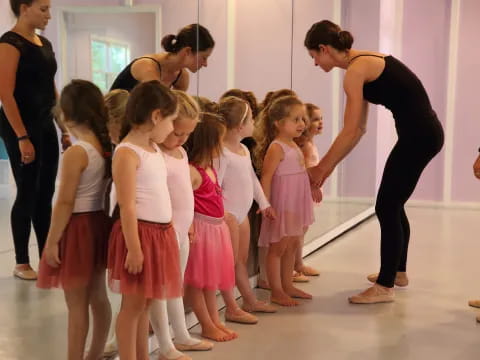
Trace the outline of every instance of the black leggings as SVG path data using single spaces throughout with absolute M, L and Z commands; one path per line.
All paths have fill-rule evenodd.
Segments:
M 407 135 L 400 135 L 398 140 L 387 160 L 377 197 L 375 209 L 381 227 L 381 268 L 377 283 L 386 287 L 393 287 L 396 273 L 406 271 L 407 258 L 410 233 L 409 221 L 405 212 L 404 205 L 413 192 L 423 171 L 427 165 L 442 148 L 444 139 L 442 126 L 436 118 Z
M 51 118 L 36 130 L 30 130 L 29 134 L 35 150 L 35 161 L 27 165 L 21 164 L 21 156 L 16 135 L 8 124 L 2 123 L 1 134 L 5 144 L 16 185 L 17 191 L 11 212 L 11 224 L 17 264 L 30 264 L 28 249 L 32 223 L 36 236 L 40 256 L 44 247 L 49 230 L 52 208 L 52 200 L 55 189 L 55 182 L 57 173 L 59 157 L 58 136 L 53 122 Z

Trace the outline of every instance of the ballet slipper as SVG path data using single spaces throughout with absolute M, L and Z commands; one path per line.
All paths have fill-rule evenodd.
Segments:
M 167 354 L 161 354 L 158 359 L 159 360 L 192 360 L 192 358 L 186 355 L 179 352 L 175 349 L 171 349 Z
M 253 306 L 249 305 L 243 304 L 242 309 L 247 312 L 252 313 L 252 312 L 265 313 L 273 313 L 277 312 L 277 308 L 274 306 L 268 303 L 261 301 L 257 301 Z
M 480 308 L 480 300 L 470 300 L 468 303 L 469 306 L 477 308 Z
M 302 273 L 306 276 L 312 277 L 313 276 L 318 276 L 320 275 L 320 271 L 312 267 L 304 265 L 301 270 Z
M 28 281 L 37 280 L 38 275 L 36 271 L 31 268 L 30 265 L 18 265 L 14 268 L 13 273 L 14 277 L 16 277 L 23 280 L 30 280 Z
M 397 273 L 394 283 L 396 286 L 400 287 L 404 287 L 408 286 L 409 282 L 409 280 L 406 274 L 407 273 L 402 273 L 402 275 L 399 274 L 401 273 Z M 378 273 L 376 274 L 372 274 L 367 276 L 368 281 L 375 284 L 378 279 L 379 274 Z
M 349 302 L 353 304 L 367 304 L 388 303 L 394 301 L 394 293 L 393 289 L 386 288 L 376 284 L 375 285 L 358 294 L 353 296 L 349 298 Z
M 244 324 L 253 325 L 258 323 L 258 318 L 255 316 L 239 308 L 232 313 L 226 312 L 225 317 L 226 321 L 236 323 Z
M 176 343 L 174 344 L 177 350 L 182 351 L 209 351 L 213 349 L 214 345 L 214 344 L 208 341 L 200 340 L 199 341 L 199 342 L 193 345 L 183 344 Z
M 309 279 L 303 273 L 299 272 L 294 272 L 292 280 L 297 283 L 305 283 L 309 282 Z

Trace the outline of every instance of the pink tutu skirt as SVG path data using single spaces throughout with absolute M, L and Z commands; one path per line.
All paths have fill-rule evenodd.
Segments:
M 120 219 L 114 225 L 111 234 L 108 255 L 108 277 L 109 287 L 113 292 L 130 295 L 139 295 L 149 299 L 153 298 L 160 299 L 178 298 L 182 296 L 183 292 L 179 261 L 179 249 L 174 229 L 171 223 L 167 224 L 154 223 L 138 220 L 138 231 L 144 258 L 143 269 L 141 273 L 135 275 L 128 273 L 124 266 L 128 252 L 123 234 Z
M 278 243 L 283 237 L 292 236 L 302 236 L 307 228 L 314 222 L 313 203 L 309 178 L 306 172 L 286 175 L 274 176 L 272 180 L 271 191 L 271 206 L 276 210 L 276 219 L 272 220 L 265 218 L 262 219 L 261 229 L 258 244 L 261 247 L 267 247 L 272 243 Z
M 184 279 L 185 285 L 189 285 L 199 289 L 214 290 L 232 290 L 235 284 L 235 275 L 233 251 L 228 227 L 223 218 L 215 218 L 200 214 L 195 213 L 193 222 L 195 234 L 195 239 L 191 246 L 186 270 Z
M 60 266 L 56 268 L 51 267 L 45 260 L 43 255 L 40 263 L 37 283 L 37 287 L 46 289 L 53 288 L 61 288 L 67 290 L 81 287 L 85 287 L 90 283 L 92 276 L 95 271 L 106 269 L 108 242 L 111 226 L 110 219 L 101 211 L 93 212 L 72 214 L 69 222 L 63 233 L 59 243 L 59 255 L 61 262 Z

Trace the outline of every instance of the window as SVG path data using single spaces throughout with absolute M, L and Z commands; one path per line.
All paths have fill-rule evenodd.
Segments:
M 92 81 L 104 92 L 108 91 L 117 75 L 130 63 L 130 50 L 128 44 L 123 44 L 119 42 L 96 37 L 91 37 L 91 57 Z

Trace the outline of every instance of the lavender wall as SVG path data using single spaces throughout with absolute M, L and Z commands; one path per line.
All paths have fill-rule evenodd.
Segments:
M 207 28 L 212 35 L 215 41 L 215 46 L 214 51 L 209 59 L 207 68 L 203 68 L 199 74 L 199 94 L 215 101 L 227 90 L 227 2 L 223 0 L 204 0 L 200 2 L 199 19 L 199 23 Z
M 440 120 L 444 123 L 446 114 L 446 105 L 449 34 L 450 12 L 450 0 L 404 0 L 403 49 L 402 59 L 421 79 L 430 97 L 433 106 Z M 443 151 L 429 164 L 422 177 L 412 198 L 420 200 L 430 200 L 441 201 L 443 196 L 443 166 L 444 156 Z
M 376 163 L 377 113 L 371 109 L 369 110 L 367 124 L 367 132 L 353 151 L 342 163 L 339 179 L 339 195 L 349 197 L 368 197 L 372 198 L 375 194 Z M 344 0 L 342 3 L 342 28 L 348 29 L 354 36 L 354 42 L 353 47 L 357 49 L 363 49 L 377 51 L 379 44 L 379 28 L 380 0 L 369 0 L 360 2 L 352 0 Z M 343 117 L 340 120 L 340 126 L 343 126 Z M 344 106 L 342 106 L 341 114 L 343 115 Z
M 478 155 L 478 148 L 480 144 L 480 113 L 478 89 L 480 82 L 480 71 L 478 66 L 480 59 L 480 47 L 478 43 L 478 36 L 480 32 L 480 23 L 478 17 L 480 13 L 480 2 L 476 0 L 462 0 L 460 11 L 460 22 L 458 52 L 457 83 L 455 94 L 456 98 L 455 107 L 455 116 L 452 181 L 452 201 L 480 202 L 479 180 L 473 177 L 472 168 L 473 162 Z
M 293 11 L 293 71 L 292 76 L 293 84 L 293 88 L 303 101 L 315 104 L 321 108 L 323 112 L 324 122 L 324 128 L 323 133 L 315 138 L 315 142 L 319 150 L 319 154 L 325 154 L 332 142 L 332 121 L 333 111 L 332 106 L 333 96 L 332 92 L 333 80 L 333 76 L 322 71 L 319 67 L 315 67 L 313 61 L 309 55 L 303 44 L 305 36 L 312 24 L 325 18 L 332 18 L 333 10 L 333 1 L 302 0 L 301 2 L 296 1 Z M 330 180 L 327 180 L 323 189 L 325 197 L 331 195 L 331 187 Z M 284 26 L 288 27 L 289 23 L 285 22 Z

